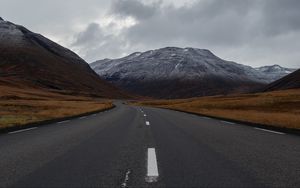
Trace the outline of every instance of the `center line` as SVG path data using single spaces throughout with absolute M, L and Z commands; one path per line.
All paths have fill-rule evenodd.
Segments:
M 147 163 L 147 173 L 146 182 L 150 183 L 158 181 L 157 180 L 159 175 L 158 171 L 157 160 L 156 155 L 155 148 L 148 148 Z
M 275 131 L 265 129 L 259 128 L 256 127 L 255 129 L 267 132 L 278 134 L 282 135 L 286 133 L 284 133 Z
M 13 134 L 27 131 L 35 129 L 37 129 L 37 127 L 31 127 L 33 128 L 29 128 L 16 131 L 9 132 L 8 134 Z
M 129 175 L 131 172 L 129 169 L 126 173 L 124 181 L 121 185 L 122 188 L 126 188 L 127 187 L 127 183 L 129 179 Z
M 146 121 L 146 125 L 148 125 L 149 127 L 150 123 L 149 121 L 148 121 Z

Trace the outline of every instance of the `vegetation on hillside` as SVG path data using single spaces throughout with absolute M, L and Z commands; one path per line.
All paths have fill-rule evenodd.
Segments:
M 72 116 L 95 111 L 108 109 L 113 106 L 112 101 L 108 100 L 87 97 L 66 95 L 47 91 L 45 90 L 40 90 L 29 88 L 22 88 L 3 86 L 0 85 L 0 129 L 15 126 L 25 125 L 25 124 L 47 120 Z
M 152 106 L 173 109 L 206 115 L 231 119 L 249 122 L 288 128 L 300 129 L 300 89 L 296 89 L 294 90 L 289 90 L 261 93 L 237 95 L 221 96 L 206 97 L 186 99 L 176 100 L 157 100 L 137 102 L 134 104 Z

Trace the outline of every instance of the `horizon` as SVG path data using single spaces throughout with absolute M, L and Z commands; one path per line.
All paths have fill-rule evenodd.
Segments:
M 189 47 L 201 49 L 208 49 L 218 57 L 241 64 L 257 67 L 277 64 L 283 67 L 294 68 L 299 68 L 300 55 L 297 50 L 300 46 L 300 24 L 298 20 L 300 3 L 294 0 L 282 1 L 239 1 L 231 0 L 226 3 L 216 1 L 198 0 L 191 1 L 183 0 L 172 1 L 168 0 L 156 1 L 157 0 L 147 1 L 131 0 L 97 1 L 91 0 L 87 3 L 78 1 L 66 2 L 39 2 L 35 0 L 31 0 L 24 2 L 1 0 L 1 17 L 5 20 L 24 26 L 34 32 L 39 33 L 63 46 L 72 50 L 89 63 L 106 58 L 115 59 L 140 51 L 145 51 L 168 47 Z M 32 11 L 33 7 L 40 6 L 39 11 Z M 23 10 L 28 10 L 25 17 Z

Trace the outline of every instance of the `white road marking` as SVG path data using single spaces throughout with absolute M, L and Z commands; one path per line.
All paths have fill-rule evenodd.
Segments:
M 145 117 L 148 115 L 144 114 L 144 118 Z
M 284 135 L 285 133 L 274 131 L 260 128 L 255 127 L 255 129 L 263 131 L 277 134 Z
M 122 188 L 126 188 L 127 187 L 127 183 L 129 179 L 129 175 L 131 172 L 129 169 L 126 173 L 124 181 L 121 185 Z
M 146 125 L 148 125 L 149 127 L 150 123 L 149 121 L 148 121 L 146 121 Z
M 152 182 L 156 182 L 158 178 L 159 174 L 158 171 L 157 160 L 156 155 L 155 148 L 148 148 L 147 163 L 147 173 L 146 182 L 150 183 Z
M 81 117 L 78 119 L 85 119 L 87 117 L 85 116 Z
M 236 123 L 225 121 L 221 121 L 221 122 L 229 124 L 234 124 Z
M 33 128 L 29 128 L 16 131 L 9 132 L 8 134 L 12 134 L 19 133 L 32 130 L 35 129 L 37 129 L 37 127 L 31 127 Z
M 202 116 L 203 119 L 210 119 L 212 118 Z
M 57 123 L 60 124 L 70 122 L 70 120 L 68 120 L 59 122 Z
M 92 114 L 92 116 L 96 116 L 98 114 Z

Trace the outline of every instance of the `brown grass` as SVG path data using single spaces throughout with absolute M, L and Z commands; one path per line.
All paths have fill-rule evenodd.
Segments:
M 288 90 L 262 93 L 238 95 L 206 97 L 177 100 L 159 100 L 138 102 L 135 104 L 146 105 L 179 110 L 201 114 L 212 116 L 225 118 L 243 121 L 270 125 L 280 127 L 300 129 L 300 89 L 293 90 Z
M 72 116 L 94 111 L 107 109 L 112 107 L 112 101 L 103 99 L 98 99 L 86 97 L 65 95 L 52 92 L 48 91 L 39 90 L 30 88 L 21 88 L 2 86 L 0 84 L 0 129 L 3 128 L 19 125 L 24 125 L 29 123 L 36 122 L 53 119 L 65 117 Z

